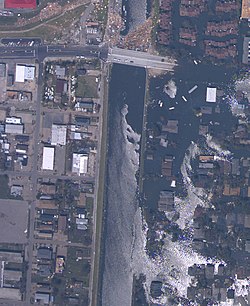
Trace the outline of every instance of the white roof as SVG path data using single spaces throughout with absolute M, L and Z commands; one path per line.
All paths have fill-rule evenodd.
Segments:
M 24 127 L 23 124 L 6 124 L 5 127 L 5 133 L 12 134 L 23 134 Z
M 6 121 L 6 123 L 17 124 L 21 124 L 21 118 L 17 117 L 6 117 L 5 123 Z
M 66 125 L 59 125 L 53 124 L 52 127 L 52 131 L 51 144 L 54 145 L 66 145 L 66 141 L 67 127 Z
M 206 98 L 206 102 L 214 102 L 212 103 L 216 102 L 216 94 L 217 88 L 213 88 L 207 87 Z
M 73 153 L 72 168 L 72 172 L 80 174 L 86 174 L 88 169 L 88 155 L 86 154 Z
M 42 169 L 45 170 L 53 170 L 54 168 L 54 148 L 52 147 L 44 147 L 43 150 L 43 154 Z
M 17 64 L 16 66 L 15 81 L 16 82 L 24 82 L 26 80 L 33 80 L 35 76 L 35 68 L 34 66 L 30 66 L 20 65 Z
M 35 67 L 33 66 L 25 66 L 25 70 L 24 79 L 27 80 L 33 80 L 35 76 Z
M 25 66 L 21 65 L 16 65 L 15 81 L 16 82 L 24 82 L 25 78 Z

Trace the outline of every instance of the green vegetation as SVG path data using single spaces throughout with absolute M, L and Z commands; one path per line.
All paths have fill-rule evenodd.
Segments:
M 100 156 L 99 175 L 98 182 L 99 182 L 97 194 L 97 200 L 96 223 L 96 229 L 95 252 L 94 269 L 93 276 L 92 302 L 93 305 L 97 305 L 98 299 L 98 295 L 100 268 L 101 238 L 103 227 L 103 216 L 104 196 L 105 180 L 106 160 L 107 140 L 108 118 L 108 85 L 106 79 L 104 79 L 104 83 L 103 88 L 104 88 L 103 103 L 102 126 L 102 130 L 101 149 Z
M 78 80 L 76 90 L 76 96 L 80 97 L 89 98 L 97 98 L 97 88 L 96 77 L 92 76 L 79 76 L 77 80 Z
M 149 91 L 149 79 L 148 72 L 146 69 L 146 76 L 145 93 L 144 100 L 143 119 L 143 124 L 141 144 L 140 164 L 139 179 L 139 189 L 141 193 L 143 190 L 143 182 L 144 164 L 144 155 L 146 148 L 146 133 L 147 115 L 147 104 L 148 104 L 150 100 Z
M 93 205 L 94 199 L 91 197 L 87 197 L 86 200 L 86 208 L 87 210 L 90 214 L 91 216 L 93 213 Z
M 108 0 L 104 0 L 100 6 L 96 9 L 96 16 L 98 21 L 102 23 L 105 28 L 105 26 L 107 21 L 108 9 L 108 2 L 109 2 Z
M 89 260 L 85 259 L 79 259 L 82 257 L 77 258 L 77 252 L 78 248 L 74 247 L 69 247 L 68 250 L 66 265 L 65 272 L 65 277 L 71 279 L 72 276 L 76 281 L 80 281 L 83 282 L 83 287 L 88 287 L 89 283 L 90 265 Z
M 3 199 L 9 199 L 10 197 L 10 189 L 8 183 L 9 183 L 9 179 L 7 175 L 0 175 L 0 187 L 1 185 L 0 192 L 0 198 Z
M 154 0 L 153 5 L 152 13 L 153 17 L 152 19 L 153 21 L 151 35 L 151 41 L 153 46 L 156 46 L 157 37 L 158 23 L 159 18 L 160 2 L 159 0 Z
M 74 22 L 78 20 L 86 8 L 86 3 L 70 11 L 65 12 L 58 16 L 54 16 L 49 20 L 43 22 L 39 22 L 28 25 L 24 27 L 20 27 L 15 31 L 14 27 L 12 32 L 0 33 L 0 37 L 40 37 L 46 42 L 50 43 L 57 40 L 61 38 L 62 34 L 62 31 L 70 27 Z

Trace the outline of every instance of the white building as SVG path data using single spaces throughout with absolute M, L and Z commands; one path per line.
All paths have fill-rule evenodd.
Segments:
M 22 124 L 8 124 L 8 122 L 5 126 L 5 133 L 8 134 L 23 134 L 24 130 L 24 125 Z
M 78 175 L 82 174 L 86 174 L 88 170 L 88 156 L 87 154 L 77 153 L 73 153 L 72 167 L 72 171 L 73 173 L 77 173 Z
M 21 124 L 22 123 L 22 119 L 19 117 L 6 117 L 5 123 L 6 122 L 8 124 Z
M 66 145 L 67 125 L 60 125 L 54 124 L 52 125 L 52 129 L 51 144 L 54 145 Z
M 44 147 L 43 150 L 43 154 L 42 169 L 45 170 L 53 170 L 54 168 L 54 161 L 55 149 L 52 147 Z
M 216 96 L 217 88 L 213 88 L 207 87 L 206 96 L 206 102 L 210 102 L 215 103 L 216 101 Z
M 26 80 L 34 80 L 35 76 L 35 67 L 33 66 L 28 66 L 17 64 L 16 67 L 15 78 L 15 82 L 20 82 L 22 83 Z

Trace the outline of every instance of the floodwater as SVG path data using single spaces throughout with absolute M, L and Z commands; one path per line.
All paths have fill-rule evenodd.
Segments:
M 189 242 L 172 242 L 170 236 L 166 236 L 162 253 L 152 258 L 145 249 L 146 231 L 147 223 L 143 220 L 138 201 L 138 186 L 137 177 L 139 166 L 140 138 L 142 131 L 143 106 L 145 90 L 145 69 L 119 65 L 113 65 L 110 86 L 109 101 L 108 154 L 107 160 L 106 183 L 104 249 L 101 300 L 101 306 L 131 306 L 133 276 L 142 273 L 146 276 L 145 286 L 146 290 L 146 296 L 149 302 L 149 290 L 150 282 L 161 275 L 170 288 L 180 297 L 185 298 L 186 290 L 190 280 L 187 274 L 187 268 L 195 263 L 206 263 L 207 259 L 193 251 Z M 157 203 L 160 190 L 171 190 L 170 182 L 160 176 L 161 159 L 166 155 L 174 155 L 173 174 L 177 182 L 176 193 L 181 193 L 184 181 L 189 182 L 189 171 L 192 152 L 198 151 L 199 142 L 202 137 L 198 134 L 200 122 L 209 126 L 209 132 L 212 136 L 230 132 L 236 122 L 236 118 L 232 116 L 227 100 L 220 98 L 218 104 L 206 103 L 206 87 L 212 86 L 222 89 L 224 97 L 230 90 L 230 84 L 234 71 L 215 66 L 189 63 L 185 62 L 180 64 L 173 75 L 168 74 L 158 77 L 152 78 L 150 84 L 150 99 L 151 103 L 147 110 L 147 131 L 160 129 L 161 124 L 170 119 L 178 120 L 178 134 L 168 135 L 170 145 L 166 148 L 159 146 L 159 140 L 155 137 L 151 150 L 154 160 L 145 160 L 144 179 L 144 208 L 148 211 L 157 210 Z M 189 183 L 186 187 L 187 202 L 191 205 L 189 210 L 180 212 L 181 220 L 180 224 L 185 224 L 186 218 L 192 216 L 192 211 L 197 203 L 202 205 L 202 199 L 193 185 Z M 172 78 L 177 86 L 177 94 L 173 100 L 163 92 L 163 87 Z M 196 110 L 203 106 L 212 106 L 212 115 L 195 116 Z M 157 301 L 158 305 L 173 306 L 166 296 L 161 301 Z M 192 94 L 187 93 L 194 85 L 199 86 Z M 187 102 L 183 101 L 182 96 L 186 96 Z M 163 103 L 161 108 L 159 102 Z M 147 143 L 149 138 L 147 133 Z
M 139 165 L 139 146 L 142 123 L 142 119 L 145 85 L 145 70 L 142 68 L 137 68 L 119 65 L 114 65 L 112 71 L 109 96 L 109 121 L 108 134 L 109 138 L 108 145 L 107 171 L 106 184 L 106 216 L 104 250 L 105 249 L 102 289 L 102 306 L 115 306 L 120 305 L 127 306 L 131 306 L 133 277 L 132 260 L 134 244 L 135 215 L 138 209 L 136 173 Z

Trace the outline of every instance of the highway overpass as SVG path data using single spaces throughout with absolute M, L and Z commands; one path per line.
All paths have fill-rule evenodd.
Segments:
M 170 71 L 174 71 L 174 69 L 177 65 L 177 61 L 170 57 L 163 57 L 146 53 L 147 52 L 142 52 L 124 49 L 116 48 L 110 48 L 108 54 L 108 59 L 107 59 L 109 62 L 122 64 L 141 67 L 158 69 L 163 70 Z

